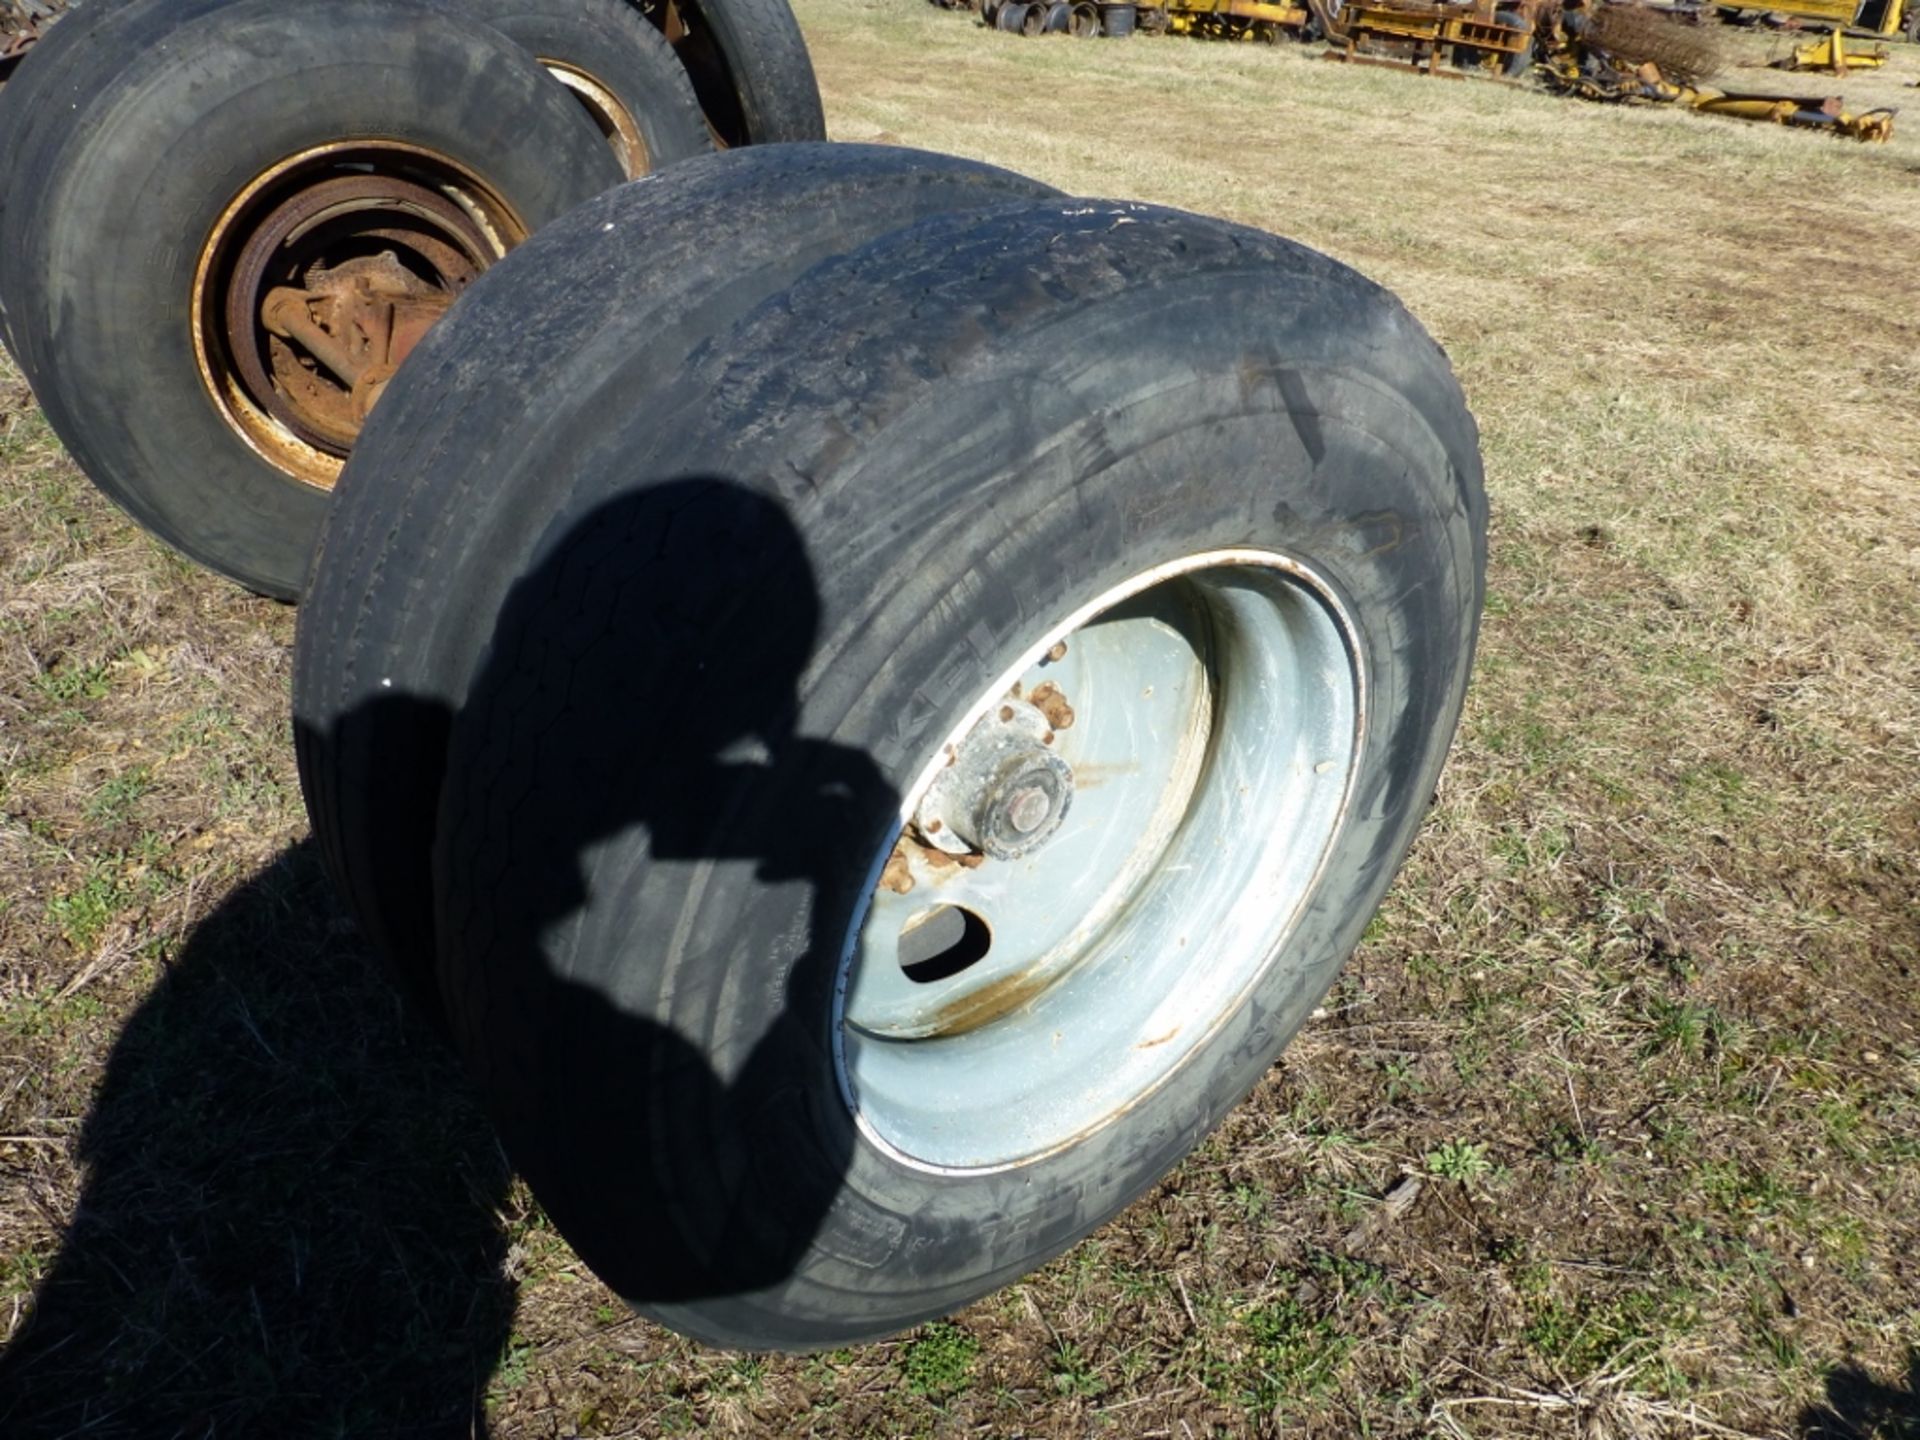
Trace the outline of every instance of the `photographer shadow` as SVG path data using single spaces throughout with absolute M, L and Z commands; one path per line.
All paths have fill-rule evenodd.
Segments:
M 288 848 L 202 920 L 117 1040 L 77 1149 L 88 1178 L 58 1255 L 36 1291 L 30 1316 L 0 1358 L 0 1432 L 12 1437 L 317 1434 L 375 1437 L 482 1434 L 481 1394 L 510 1328 L 514 1294 L 502 1271 L 506 1242 L 498 1218 L 510 1174 L 467 1083 L 431 1030 L 406 1012 L 335 906 L 311 841 Z
M 1827 1402 L 1804 1410 L 1799 1418 L 1799 1432 L 1803 1440 L 1920 1440 L 1920 1351 L 1911 1352 L 1904 1385 L 1882 1383 L 1854 1363 L 1841 1364 L 1829 1372 L 1826 1381 Z
M 834 996 L 842 944 L 898 815 L 899 795 L 864 751 L 801 732 L 802 677 L 817 656 L 822 618 L 818 587 L 800 532 L 779 502 L 726 479 L 690 476 L 623 493 L 581 514 L 511 590 L 452 737 L 437 847 L 442 992 L 510 1154 L 581 1256 L 619 1293 L 695 1336 L 768 1345 L 814 1342 L 812 1331 L 786 1332 L 780 1291 L 808 1252 L 843 1187 L 855 1141 L 832 1055 Z
M 729 480 L 689 478 L 610 500 L 563 531 L 512 589 L 465 707 L 389 691 L 342 721 L 371 735 L 452 736 L 442 861 L 456 902 L 446 996 L 485 1105 L 434 1030 L 399 1001 L 336 909 L 313 841 L 293 846 L 197 927 L 169 975 L 122 1033 L 79 1146 L 88 1176 L 77 1214 L 21 1332 L 0 1358 L 0 1433 L 106 1436 L 188 1433 L 447 1436 L 486 1434 L 485 1389 L 510 1332 L 514 1301 L 500 1216 L 511 1186 L 495 1127 L 548 1212 L 595 1270 L 628 1300 L 699 1331 L 697 1301 L 751 1317 L 794 1272 L 843 1186 L 853 1139 L 831 1066 L 830 1003 L 844 926 L 899 801 L 865 753 L 796 733 L 799 681 L 816 645 L 820 603 L 800 536 L 781 505 Z M 718 913 L 688 903 L 673 955 L 649 961 L 635 947 L 666 949 L 649 901 L 705 889 L 722 873 L 752 876 L 751 899 Z M 752 999 L 736 1035 L 697 1033 L 684 1006 L 744 990 Z M 677 1019 L 647 977 L 670 965 Z

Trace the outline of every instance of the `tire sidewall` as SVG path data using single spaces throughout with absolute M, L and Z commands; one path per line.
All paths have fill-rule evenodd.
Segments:
M 683 7 L 695 11 L 711 33 L 739 106 L 743 144 L 820 142 L 827 139 L 822 100 L 804 38 L 787 0 L 682 0 Z
M 607 14 L 598 5 L 578 4 L 565 9 L 531 8 L 521 0 L 506 0 L 478 7 L 487 22 L 541 60 L 567 64 L 592 77 L 619 101 L 633 120 L 647 149 L 647 174 L 713 149 L 687 77 L 663 39 L 634 7 L 622 1 Z

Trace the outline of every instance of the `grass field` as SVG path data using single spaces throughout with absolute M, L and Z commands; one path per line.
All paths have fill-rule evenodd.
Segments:
M 319 875 L 294 779 L 285 700 L 293 616 L 170 557 L 95 496 L 0 363 L 0 1339 L 0 1434 L 27 1436 L 1117 1436 L 1920 1436 L 1920 170 L 1920 107 L 1887 147 L 1314 62 L 1302 52 L 1172 41 L 1022 42 L 910 0 L 799 0 L 835 134 L 983 157 L 1079 192 L 1185 205 L 1296 236 L 1394 288 L 1449 349 L 1482 426 L 1493 510 L 1490 594 L 1477 677 L 1459 744 L 1417 852 L 1325 1010 L 1219 1135 L 1117 1221 L 1031 1280 L 896 1342 L 797 1360 L 709 1353 L 624 1313 L 565 1247 L 511 1175 L 439 1043 L 402 1015 Z M 1726 89 L 1842 90 L 1859 105 L 1919 101 L 1920 51 L 1902 46 L 1885 74 L 1834 81 L 1734 69 Z M 1785 42 L 1750 33 L 1731 42 L 1746 62 Z

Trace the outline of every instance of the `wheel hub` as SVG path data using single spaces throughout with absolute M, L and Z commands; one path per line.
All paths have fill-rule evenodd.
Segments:
M 263 456 L 295 477 L 328 488 L 393 373 L 465 288 L 526 233 L 518 221 L 480 182 L 449 160 L 394 144 L 337 146 L 292 159 L 255 181 L 227 210 L 204 247 L 196 282 L 195 343 L 207 387 L 231 425 Z
M 1046 714 L 1028 701 L 1011 696 L 981 719 L 953 752 L 951 763 L 937 776 L 915 816 L 915 827 L 929 845 L 953 855 L 979 854 L 994 860 L 1013 861 L 1035 852 L 1056 833 L 1069 812 L 1073 796 L 1072 768 L 1050 748 L 1058 737 Z

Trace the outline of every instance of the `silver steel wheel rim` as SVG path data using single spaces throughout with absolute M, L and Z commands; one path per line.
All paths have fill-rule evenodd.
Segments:
M 1271 551 L 1209 551 L 1155 567 L 1098 596 L 1051 629 L 961 717 L 908 790 L 897 832 L 873 863 L 870 895 L 851 927 L 838 976 L 834 1040 L 842 1092 L 865 1138 L 903 1164 L 940 1173 L 1003 1171 L 1078 1143 L 1147 1099 L 1235 1014 L 1278 957 L 1316 883 L 1347 812 L 1366 732 L 1366 702 L 1358 634 L 1330 586 L 1309 568 Z M 1070 793 L 1032 826 L 1043 842 L 1028 853 L 994 859 L 952 834 L 959 824 L 1020 845 L 1026 838 L 1006 817 L 1037 818 L 1052 756 L 1071 773 Z

